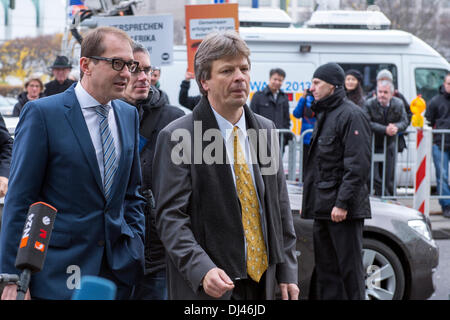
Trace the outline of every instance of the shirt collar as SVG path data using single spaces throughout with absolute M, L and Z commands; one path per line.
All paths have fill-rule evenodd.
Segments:
M 244 138 L 247 138 L 246 121 L 245 116 L 245 112 L 244 108 L 241 116 L 237 123 L 234 125 L 218 113 L 217 113 L 215 109 L 211 107 L 211 109 L 212 109 L 222 135 L 225 141 L 228 141 L 232 133 L 234 126 L 238 127 L 240 129 L 240 133 L 242 134 Z
M 81 81 L 79 81 L 76 85 L 74 90 L 81 108 L 83 109 L 88 108 L 94 107 L 102 104 L 98 102 L 98 101 L 89 94 L 84 88 L 81 83 Z M 106 104 L 110 109 L 111 107 L 111 101 L 110 101 Z

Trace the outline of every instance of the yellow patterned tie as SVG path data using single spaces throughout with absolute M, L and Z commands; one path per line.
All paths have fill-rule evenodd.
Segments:
M 242 210 L 242 221 L 246 238 L 247 266 L 247 272 L 254 281 L 259 282 L 261 277 L 267 268 L 268 262 L 267 256 L 260 219 L 260 211 L 259 204 L 252 178 L 245 159 L 241 145 L 238 139 L 238 127 L 233 127 L 234 163 L 234 171 L 236 179 L 236 187 Z

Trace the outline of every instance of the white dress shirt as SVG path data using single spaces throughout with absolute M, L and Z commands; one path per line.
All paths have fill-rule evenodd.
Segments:
M 83 87 L 80 80 L 75 87 L 75 93 L 81 108 L 84 118 L 86 122 L 95 151 L 102 181 L 104 184 L 104 175 L 103 152 L 99 124 L 99 116 L 96 112 L 94 107 L 95 107 L 101 104 L 88 93 Z M 105 104 L 109 106 L 108 121 L 109 128 L 114 139 L 116 154 L 116 164 L 117 166 L 120 158 L 121 147 L 119 134 L 117 124 L 115 118 L 114 109 L 112 108 L 111 101 Z
M 251 174 L 254 185 L 256 190 L 256 185 L 254 176 L 253 167 L 254 162 L 250 151 L 250 145 L 246 127 L 245 111 L 243 110 L 242 116 L 235 125 L 234 125 L 227 120 L 218 113 L 211 107 L 217 121 L 220 131 L 225 142 L 227 155 L 229 160 L 233 176 L 233 180 L 236 186 L 234 167 L 234 151 L 233 130 L 234 126 L 239 127 L 238 133 L 238 137 L 240 145 L 244 148 L 244 156 Z

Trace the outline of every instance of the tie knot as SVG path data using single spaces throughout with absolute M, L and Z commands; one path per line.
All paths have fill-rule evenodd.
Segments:
M 107 118 L 108 116 L 109 110 L 109 106 L 107 105 L 99 105 L 95 107 L 96 112 L 101 116 L 104 118 Z

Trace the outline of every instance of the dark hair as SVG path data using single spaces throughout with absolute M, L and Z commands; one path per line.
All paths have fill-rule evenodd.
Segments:
M 271 69 L 270 72 L 269 76 L 272 77 L 272 75 L 277 74 L 283 77 L 284 79 L 286 76 L 286 74 L 284 70 L 280 68 L 273 68 L 275 69 Z

